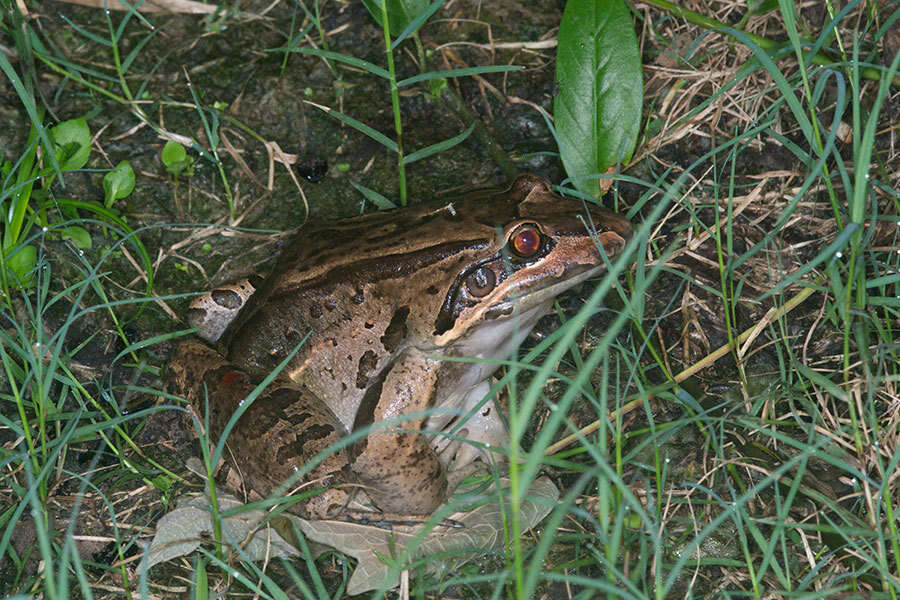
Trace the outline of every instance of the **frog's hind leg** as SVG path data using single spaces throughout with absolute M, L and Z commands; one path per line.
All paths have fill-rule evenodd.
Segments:
M 244 411 L 228 434 L 226 453 L 231 467 L 240 477 L 226 483 L 231 488 L 245 487 L 263 498 L 277 491 L 283 496 L 294 490 L 305 491 L 347 481 L 348 454 L 345 448 L 330 453 L 328 449 L 346 435 L 346 431 L 330 409 L 305 387 L 283 379 L 275 379 Z M 202 422 L 208 410 L 209 436 L 213 443 L 217 443 L 232 415 L 245 405 L 246 399 L 256 388 L 258 382 L 212 349 L 194 340 L 187 340 L 178 345 L 172 354 L 166 376 L 168 390 L 189 400 Z M 331 488 L 292 507 L 291 512 L 314 518 L 334 517 L 348 502 L 347 488 Z M 301 478 L 296 475 L 314 458 L 319 462 Z M 289 489 L 282 484 L 293 478 L 295 483 Z

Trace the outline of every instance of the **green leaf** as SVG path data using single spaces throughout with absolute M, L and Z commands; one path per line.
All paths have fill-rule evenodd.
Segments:
M 13 276 L 13 283 L 18 286 L 24 288 L 30 287 L 32 283 L 37 254 L 36 247 L 27 245 L 20 248 L 10 255 L 5 257 L 4 261 L 7 272 Z
M 62 229 L 62 238 L 71 240 L 72 244 L 81 249 L 90 249 L 92 246 L 92 239 L 89 233 L 83 228 L 79 226 L 67 226 Z
M 514 65 L 486 65 L 488 66 L 474 67 L 425 72 L 402 80 L 397 82 L 397 87 L 404 87 L 422 81 L 468 76 L 476 74 L 492 73 L 521 70 L 524 66 Z
M 186 159 L 187 155 L 185 148 L 178 142 L 170 140 L 165 145 L 161 153 L 161 159 L 164 165 L 168 167 L 172 165 L 183 161 Z
M 394 41 L 391 46 L 392 51 L 405 39 L 416 32 L 443 4 L 446 0 L 434 0 L 428 8 L 417 15 L 404 29 Z
M 766 13 L 778 8 L 778 0 L 750 0 L 747 4 L 748 14 L 757 15 Z
M 462 142 L 471 134 L 477 124 L 473 122 L 465 131 L 451 138 L 416 151 L 404 157 L 403 163 L 408 164 L 446 150 L 455 146 Z
M 355 119 L 328 107 L 309 101 L 303 101 L 321 110 L 338 120 L 353 128 L 381 144 L 394 153 L 399 153 L 399 148 L 395 142 L 380 132 L 365 124 Z
M 57 159 L 62 170 L 76 170 L 82 168 L 87 162 L 91 148 L 91 137 L 89 128 L 84 118 L 78 118 L 62 122 L 51 129 L 51 135 L 56 151 Z
M 390 76 L 388 71 L 370 62 L 354 57 L 335 52 L 314 48 L 299 47 L 290 49 L 290 51 L 302 54 L 317 56 L 322 58 L 344 63 L 364 70 L 372 74 L 389 80 Z
M 371 189 L 351 181 L 351 185 L 363 194 L 363 196 L 380 210 L 389 210 L 397 208 L 396 204 L 391 201 L 377 191 Z
M 641 60 L 630 13 L 624 0 L 568 0 L 559 28 L 556 78 L 560 89 L 554 104 L 554 116 L 561 159 L 568 175 L 580 191 L 596 196 L 599 192 L 599 180 L 593 176 L 605 172 L 609 166 L 629 161 L 635 147 L 641 119 L 642 95 L 642 79 Z
M 135 178 L 133 170 L 128 160 L 121 162 L 112 170 L 105 175 L 103 179 L 103 186 L 105 194 L 105 204 L 108 209 L 115 200 L 125 198 L 133 191 L 135 183 Z
M 184 171 L 188 171 L 187 175 L 190 176 L 190 168 L 193 162 L 193 158 L 188 156 L 186 151 L 182 144 L 171 140 L 166 143 L 161 153 L 161 159 L 167 171 L 177 177 Z
M 422 13 L 429 9 L 429 0 L 361 0 L 377 23 L 383 27 L 382 18 L 382 1 L 386 3 L 391 36 L 398 36 Z

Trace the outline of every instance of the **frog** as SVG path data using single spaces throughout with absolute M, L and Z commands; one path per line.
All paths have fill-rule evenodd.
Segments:
M 311 459 L 336 444 L 340 447 L 306 473 L 299 486 L 315 485 L 328 491 L 298 503 L 299 514 L 312 518 L 333 518 L 343 512 L 360 489 L 376 511 L 398 515 L 429 515 L 446 500 L 453 478 L 475 462 L 495 460 L 488 452 L 510 443 L 504 420 L 494 403 L 485 401 L 500 363 L 511 356 L 561 293 L 600 273 L 621 253 L 634 231 L 629 219 L 599 206 L 560 197 L 543 177 L 524 173 L 504 189 L 479 190 L 463 196 L 302 226 L 286 245 L 269 277 L 245 279 L 216 289 L 192 302 L 187 318 L 202 340 L 187 340 L 176 346 L 166 375 L 172 392 L 188 399 L 199 414 L 208 414 L 210 433 L 217 440 L 234 411 L 244 410 L 228 437 L 229 460 L 256 494 L 267 496 Z M 243 400 L 266 376 L 281 368 L 273 383 L 246 408 Z M 359 433 L 354 443 L 339 443 L 354 431 Z

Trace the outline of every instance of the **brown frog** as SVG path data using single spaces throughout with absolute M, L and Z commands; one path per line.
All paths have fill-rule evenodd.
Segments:
M 445 357 L 506 360 L 560 293 L 605 269 L 598 245 L 611 260 L 620 252 L 633 230 L 628 220 L 604 209 L 558 198 L 543 178 L 523 174 L 506 190 L 485 190 L 454 200 L 362 215 L 338 221 L 304 226 L 283 252 L 272 275 L 264 283 L 245 281 L 221 288 L 193 303 L 189 320 L 208 341 L 217 343 L 226 357 L 198 342 L 183 342 L 176 350 L 169 368 L 170 389 L 190 399 L 202 411 L 207 393 L 214 439 L 254 385 L 298 348 L 277 380 L 246 411 L 228 437 L 232 461 L 258 493 L 266 495 L 316 454 L 350 432 L 372 425 L 371 432 L 359 442 L 333 454 L 306 477 L 319 484 L 354 483 L 385 513 L 427 515 L 445 500 L 448 472 L 457 472 L 477 457 L 479 444 L 449 443 L 444 431 L 473 442 L 500 444 L 509 437 L 492 404 L 482 403 L 497 363 L 441 360 Z M 324 494 L 309 501 L 301 512 L 313 517 L 335 516 L 346 499 L 346 489 L 339 494 Z M 458 416 L 475 411 L 472 418 L 461 424 Z

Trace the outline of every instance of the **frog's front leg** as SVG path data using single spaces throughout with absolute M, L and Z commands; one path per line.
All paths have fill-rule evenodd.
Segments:
M 403 415 L 423 411 L 431 407 L 438 377 L 440 361 L 428 358 L 418 350 L 408 349 L 402 352 L 381 377 L 368 391 L 360 407 L 353 427 L 354 431 L 372 425 L 372 432 L 356 448 L 358 454 L 351 464 L 351 469 L 375 504 L 383 511 L 398 514 L 430 514 L 444 501 L 447 491 L 447 482 L 444 470 L 426 435 L 422 433 L 401 433 L 396 430 L 422 431 L 426 420 L 422 415 L 402 421 Z M 395 421 L 389 426 L 382 425 L 387 420 Z
M 496 405 L 496 401 L 488 396 L 492 383 L 488 380 L 480 383 L 466 393 L 457 411 L 458 418 L 447 424 L 435 425 L 434 429 L 441 429 L 445 435 L 435 438 L 432 443 L 442 462 L 447 468 L 448 473 L 463 472 L 479 457 L 488 465 L 495 460 L 505 460 L 503 454 L 498 454 L 509 447 L 509 435 L 507 427 Z

